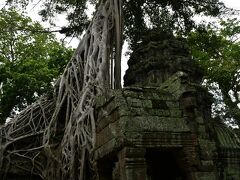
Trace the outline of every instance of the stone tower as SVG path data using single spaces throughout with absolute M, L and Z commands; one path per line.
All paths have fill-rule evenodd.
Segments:
M 107 95 L 97 98 L 97 135 L 96 156 L 100 180 L 157 180 L 161 179 L 168 180 L 240 180 L 240 144 L 239 139 L 233 131 L 222 123 L 211 118 L 211 97 L 207 91 L 201 86 L 202 72 L 190 55 L 188 49 L 183 41 L 165 33 L 160 33 L 152 31 L 147 35 L 133 52 L 129 61 L 129 68 L 125 76 L 125 87 L 121 90 L 111 90 Z

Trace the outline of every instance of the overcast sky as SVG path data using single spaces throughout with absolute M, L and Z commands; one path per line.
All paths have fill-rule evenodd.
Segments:
M 38 11 L 40 7 L 37 7 L 33 8 L 29 7 L 28 11 L 28 15 L 35 21 L 41 21 L 41 19 L 38 15 Z M 222 2 L 224 2 L 227 7 L 236 9 L 240 10 L 240 0 L 222 0 Z M 127 50 L 127 48 L 126 43 L 123 47 L 122 65 L 122 78 L 124 74 L 127 68 L 128 68 L 127 63 L 128 57 L 125 57 L 124 55 Z M 64 15 L 62 15 L 57 17 L 56 18 L 56 25 L 60 27 L 56 27 L 57 30 L 59 28 L 68 22 L 65 19 Z M 80 41 L 76 38 L 72 39 L 67 39 L 67 45 L 72 47 L 75 48 L 76 48 L 79 42 Z M 58 33 L 56 34 L 58 38 L 63 38 L 64 36 Z M 33 0 L 33 4 L 37 2 L 39 1 L 37 0 Z M 91 14 L 92 8 L 89 10 L 89 14 Z M 50 27 L 45 23 L 44 25 L 48 27 Z
M 28 15 L 35 21 L 40 21 L 41 23 L 41 18 L 38 14 L 38 12 L 40 8 L 40 4 L 34 8 L 33 9 L 31 5 L 28 9 Z M 224 2 L 226 6 L 232 8 L 240 10 L 240 0 L 222 0 L 222 2 Z M 58 15 L 60 16 L 56 17 L 56 25 L 57 25 L 56 29 L 60 28 L 62 26 L 68 22 L 65 19 L 64 15 Z M 78 40 L 76 39 L 75 39 L 70 42 L 70 45 L 75 48 L 78 44 Z M 47 27 L 49 27 L 50 26 L 46 23 L 42 23 Z M 39 1 L 37 0 L 33 0 L 33 4 Z M 89 13 L 90 15 L 92 11 L 92 9 L 91 9 Z M 57 35 L 59 38 L 63 36 Z
M 230 7 L 235 9 L 239 9 L 240 11 L 240 1 L 238 0 L 224 0 L 221 2 L 224 2 L 227 7 Z
M 28 8 L 28 13 L 27 15 L 31 17 L 34 21 L 38 21 L 46 27 L 48 27 L 50 26 L 46 23 L 41 22 L 41 18 L 38 14 L 38 12 L 40 8 L 40 4 L 39 4 L 34 8 L 32 8 L 35 2 L 36 3 L 40 1 L 38 0 L 33 0 L 32 5 L 31 4 Z M 240 0 L 222 0 L 222 2 L 224 2 L 227 7 L 240 10 Z M 59 29 L 67 23 L 67 22 L 64 15 L 59 15 L 56 19 L 55 18 L 57 27 L 53 28 L 50 29 L 54 30 Z M 124 52 L 128 51 L 127 50 L 127 46 L 125 44 L 123 47 L 122 70 L 122 77 L 127 67 L 128 69 L 127 62 L 128 57 L 124 57 Z M 67 45 L 72 47 L 75 48 L 76 48 L 79 42 L 78 38 L 70 39 L 68 37 L 67 41 Z M 60 40 L 60 38 L 64 38 L 64 36 L 59 34 L 60 33 L 56 33 L 57 36 Z M 92 8 L 87 12 L 90 14 L 91 14 Z M 3 1 L 1 0 L 0 0 L 0 2 Z M 0 5 L 1 6 L 3 4 L 0 4 Z M 197 19 L 199 20 L 198 17 Z

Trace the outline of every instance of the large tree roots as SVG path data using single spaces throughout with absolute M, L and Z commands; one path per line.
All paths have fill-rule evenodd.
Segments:
M 119 0 L 106 0 L 100 4 L 91 24 L 87 30 L 76 51 L 66 68 L 63 74 L 56 83 L 53 95 L 47 95 L 41 98 L 22 112 L 15 118 L 4 126 L 0 128 L 0 176 L 7 179 L 7 174 L 16 174 L 25 175 L 29 174 L 36 175 L 44 179 L 80 180 L 87 179 L 97 179 L 96 167 L 94 160 L 94 147 L 96 139 L 95 125 L 96 121 L 94 114 L 95 97 L 105 92 L 107 88 L 120 88 L 120 83 L 121 31 L 121 5 Z M 117 33 L 117 37 L 112 35 Z

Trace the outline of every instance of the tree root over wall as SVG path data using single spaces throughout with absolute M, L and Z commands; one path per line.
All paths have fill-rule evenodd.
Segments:
M 8 175 L 32 175 L 49 180 L 55 179 L 66 180 L 98 179 L 94 157 L 94 147 L 96 139 L 94 111 L 95 100 L 95 96 L 105 93 L 108 88 L 120 88 L 120 75 L 121 39 L 122 32 L 121 17 L 121 2 L 118 0 L 105 0 L 100 3 L 92 22 L 86 32 L 72 58 L 68 64 L 63 74 L 58 80 L 54 88 L 53 94 L 43 96 L 36 102 L 27 108 L 11 121 L 0 128 L 0 179 L 8 179 Z

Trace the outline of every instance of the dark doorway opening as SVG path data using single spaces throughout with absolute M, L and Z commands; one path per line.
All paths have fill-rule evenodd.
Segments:
M 147 168 L 147 172 L 148 180 L 162 180 L 160 179 L 169 180 L 186 180 L 187 178 L 186 172 L 185 168 L 186 164 L 184 164 L 182 155 L 181 151 L 177 150 L 157 150 L 149 149 L 146 154 Z
M 108 156 L 103 158 L 99 160 L 98 160 L 97 164 L 98 168 L 98 172 L 99 180 L 111 180 L 115 179 L 113 177 L 113 173 L 116 166 L 116 162 L 118 161 L 117 157 L 114 155 L 108 155 Z

